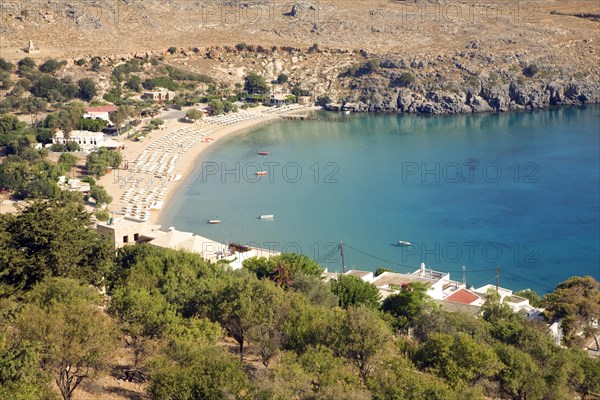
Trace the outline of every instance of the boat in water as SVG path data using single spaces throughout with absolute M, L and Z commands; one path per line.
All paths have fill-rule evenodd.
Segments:
M 398 243 L 398 245 L 404 247 L 408 246 L 412 246 L 412 243 L 408 241 L 399 240 Z
M 210 224 L 220 224 L 221 222 L 221 220 L 215 219 L 210 219 L 212 220 L 208 220 L 207 223 Z
M 269 152 L 267 151 L 259 151 L 258 154 L 264 156 L 270 155 L 269 154 Z
M 259 219 L 264 220 L 272 220 L 274 217 L 274 215 L 261 215 L 259 218 Z
M 269 173 L 266 171 L 257 171 L 256 174 L 258 176 L 265 176 Z

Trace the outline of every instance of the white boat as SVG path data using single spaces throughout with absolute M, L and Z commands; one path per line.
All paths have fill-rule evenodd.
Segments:
M 348 115 L 352 112 L 350 110 L 346 110 L 345 113 L 347 115 Z
M 259 219 L 264 220 L 269 220 L 274 218 L 274 215 L 261 215 L 259 218 Z
M 211 219 L 213 220 L 208 220 L 207 223 L 210 224 L 220 224 L 221 222 L 221 220 L 215 219 Z
M 412 246 L 412 243 L 408 241 L 399 240 L 398 243 L 399 246 Z

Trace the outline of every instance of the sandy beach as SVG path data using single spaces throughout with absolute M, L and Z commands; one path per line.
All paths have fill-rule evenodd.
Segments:
M 104 186 L 113 200 L 108 209 L 111 213 L 122 214 L 129 202 L 122 198 L 127 188 L 122 185 L 125 178 L 131 173 L 131 169 L 135 162 L 142 153 L 153 145 L 162 141 L 168 140 L 170 136 L 182 129 L 196 128 L 201 129 L 211 126 L 216 129 L 208 135 L 214 140 L 210 142 L 199 142 L 193 145 L 190 149 L 183 153 L 170 175 L 179 175 L 183 177 L 178 181 L 167 181 L 164 196 L 160 199 L 163 203 L 161 209 L 151 209 L 149 220 L 151 224 L 157 224 L 162 210 L 168 207 L 168 201 L 171 196 L 186 179 L 188 179 L 194 168 L 201 159 L 204 152 L 217 142 L 224 138 L 256 126 L 274 121 L 280 118 L 282 113 L 274 114 L 262 113 L 259 118 L 240 122 L 227 126 L 218 126 L 205 121 L 194 124 L 185 123 L 174 120 L 166 121 L 161 129 L 153 131 L 142 141 L 125 141 L 125 148 L 121 150 L 124 160 L 128 163 L 130 170 L 115 170 L 100 179 L 98 183 Z M 302 111 L 317 109 L 312 107 L 302 109 Z M 299 110 L 290 110 L 291 113 Z

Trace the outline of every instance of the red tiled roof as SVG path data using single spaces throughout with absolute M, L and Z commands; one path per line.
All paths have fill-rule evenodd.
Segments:
M 92 112 L 115 112 L 119 109 L 115 106 L 109 106 L 88 107 L 84 110 L 89 113 Z
M 470 304 L 479 299 L 479 296 L 472 293 L 465 289 L 460 289 L 444 299 L 445 301 L 449 301 L 459 303 L 466 304 Z

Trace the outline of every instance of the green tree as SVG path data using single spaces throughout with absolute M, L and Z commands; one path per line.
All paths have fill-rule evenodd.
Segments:
M 204 113 L 201 111 L 197 109 L 191 109 L 186 112 L 186 117 L 193 120 L 201 120 L 203 117 Z
M 35 61 L 31 58 L 27 57 L 20 60 L 19 59 L 18 66 L 18 72 L 19 74 L 23 74 L 29 72 L 34 69 L 36 65 Z
M 278 288 L 271 288 L 270 297 L 266 300 L 269 301 L 271 310 L 265 313 L 263 320 L 249 329 L 248 333 L 248 337 L 254 344 L 255 351 L 259 356 L 264 366 L 268 367 L 271 361 L 278 354 L 283 342 L 283 334 L 281 326 L 289 315 L 291 306 L 283 291 Z
M 41 112 L 45 110 L 47 106 L 47 102 L 43 99 L 34 97 L 30 97 L 22 104 L 21 109 L 24 113 L 32 115 L 32 124 L 35 124 L 37 120 L 37 115 Z
M 126 87 L 138 93 L 142 91 L 143 90 L 141 78 L 139 76 L 135 75 L 131 75 L 128 79 L 125 84 Z
M 0 58 L 0 70 L 8 72 L 13 72 L 15 67 L 14 64 L 11 63 L 7 61 L 3 58 Z
M 282 73 L 277 77 L 277 81 L 275 81 L 279 84 L 283 84 L 287 82 L 288 80 L 288 76 L 286 74 Z
M 400 292 L 386 298 L 383 302 L 381 308 L 385 312 L 391 314 L 394 318 L 394 327 L 400 331 L 407 332 L 409 328 L 413 327 L 418 317 L 427 309 L 431 310 L 435 305 L 427 294 L 428 286 L 424 284 L 416 282 L 411 282 L 401 287 Z
M 317 263 L 305 255 L 301 255 L 293 253 L 286 253 L 269 258 L 261 257 L 259 258 L 255 257 L 244 260 L 243 267 L 252 272 L 260 279 L 268 279 L 275 280 L 281 273 L 282 263 L 288 275 L 288 279 L 293 283 L 297 274 L 302 274 L 311 276 L 320 277 L 323 271 L 322 267 Z
M 80 147 L 78 143 L 74 141 L 68 141 L 66 145 L 66 151 L 71 152 L 75 152 L 80 150 Z
M 239 346 L 240 356 L 243 360 L 243 355 L 244 345 L 248 338 L 249 332 L 269 319 L 275 311 L 269 306 L 275 295 L 274 287 L 270 286 L 265 281 L 260 281 L 255 277 L 247 273 L 239 273 L 232 276 L 225 286 L 220 292 L 216 301 L 216 309 L 217 319 L 227 331 L 237 342 Z
M 78 97 L 85 101 L 91 101 L 97 94 L 97 90 L 96 85 L 93 79 L 89 78 L 83 78 L 78 81 L 79 90 L 78 91 Z
M 223 114 L 224 110 L 224 105 L 222 100 L 218 99 L 213 99 L 208 102 L 208 107 L 210 107 L 211 108 L 214 115 L 218 115 Z
M 262 389 L 262 394 L 257 398 L 276 398 L 333 399 L 364 400 L 371 399 L 370 395 L 345 359 L 335 355 L 331 349 L 323 346 L 310 346 L 302 355 L 291 352 L 284 353 L 279 364 L 273 367 L 269 374 L 262 375 L 257 383 L 258 387 Z
M 27 290 L 46 277 L 52 276 L 73 277 L 92 284 L 99 285 L 111 266 L 111 246 L 92 229 L 91 217 L 80 200 L 66 197 L 32 201 L 16 215 L 1 215 L 0 233 L 6 239 L 0 242 L 0 282 L 13 291 Z
M 50 380 L 47 374 L 39 370 L 38 365 L 41 361 L 39 355 L 35 350 L 34 346 L 26 344 L 12 344 L 7 347 L 3 339 L 0 344 L 0 398 L 4 399 L 23 400 L 55 400 L 56 397 L 49 386 Z
M 250 94 L 264 94 L 268 92 L 269 88 L 264 77 L 261 76 L 251 71 L 244 79 L 245 82 L 244 85 L 245 90 Z
M 332 291 L 339 299 L 339 305 L 344 308 L 354 305 L 363 305 L 375 309 L 379 307 L 380 296 L 379 291 L 375 286 L 357 277 L 349 275 L 339 275 L 337 279 L 331 282 L 331 287 Z
M 416 79 L 414 75 L 412 73 L 408 72 L 404 72 L 398 76 L 393 78 L 392 81 L 392 86 L 401 87 L 407 87 L 413 83 L 414 83 Z
M 485 303 L 481 306 L 481 313 L 484 320 L 493 323 L 497 322 L 501 320 L 509 320 L 513 316 L 513 312 L 510 308 L 506 303 L 501 302 L 501 298 L 499 293 L 493 289 L 488 289 Z
M 440 334 L 434 335 L 417 351 L 414 358 L 418 365 L 427 371 L 431 371 L 441 377 L 454 388 L 464 388 L 477 383 L 480 379 L 493 376 L 501 369 L 501 364 L 495 353 L 490 346 L 476 341 L 463 332 L 453 336 Z
M 73 289 L 79 285 L 73 281 L 65 280 L 56 282 L 50 285 L 44 284 L 37 286 L 31 293 L 31 298 L 47 300 L 42 304 L 35 301 L 27 305 L 19 316 L 15 324 L 19 333 L 18 340 L 24 343 L 35 343 L 41 350 L 41 365 L 43 369 L 54 376 L 57 385 L 64 400 L 73 399 L 73 393 L 84 380 L 93 378 L 105 371 L 112 359 L 112 354 L 116 345 L 115 328 L 111 320 L 100 310 L 96 304 L 87 300 L 86 295 L 78 296 Z M 84 288 L 76 288 L 81 293 L 85 293 Z
M 530 305 L 537 308 L 542 307 L 542 303 L 543 299 L 542 298 L 538 293 L 530 289 L 526 289 L 526 290 L 519 291 L 514 293 L 514 295 L 522 297 L 529 300 Z
M 384 273 L 385 272 L 394 272 L 393 270 L 382 267 L 379 267 L 375 270 L 374 275 L 376 277 Z
M 249 382 L 242 363 L 223 349 L 216 347 L 211 347 L 192 341 L 173 341 L 166 350 L 166 354 L 155 361 L 152 370 L 149 392 L 153 399 L 172 399 L 183 400 L 206 399 L 234 399 L 245 398 L 250 388 Z
M 582 341 L 578 333 L 583 332 L 583 336 L 592 337 L 596 337 L 597 333 L 597 329 L 591 329 L 595 320 L 596 324 L 600 319 L 600 283 L 590 276 L 583 277 L 571 277 L 566 281 L 559 284 L 554 291 L 546 295 L 544 299 L 547 315 L 552 319 L 556 319 L 560 320 L 564 335 L 563 339 L 565 343 L 570 346 L 575 346 Z M 596 347 L 598 348 L 598 343 L 596 340 Z
M 129 110 L 127 106 L 120 105 L 122 106 L 119 106 L 117 111 L 111 114 L 110 115 L 110 119 L 113 124 L 117 127 L 117 133 L 123 122 L 128 118 L 129 112 Z
M 113 200 L 104 187 L 97 185 L 93 185 L 90 190 L 90 197 L 94 199 L 96 204 L 95 208 L 99 208 L 103 204 L 110 204 Z
M 527 77 L 532 77 L 538 73 L 539 72 L 539 68 L 537 65 L 533 64 L 530 64 L 524 68 L 523 71 L 523 75 L 525 75 Z
M 369 379 L 368 386 L 371 391 L 374 400 L 397 399 L 416 399 L 439 400 L 454 400 L 458 398 L 455 392 L 442 380 L 433 376 L 415 371 L 415 366 L 407 359 L 400 357 L 396 357 L 376 366 Z
M 365 383 L 374 365 L 375 361 L 379 355 L 385 354 L 386 350 L 386 346 L 392 339 L 390 328 L 380 317 L 377 311 L 371 309 L 364 305 L 351 306 L 347 309 L 339 331 L 339 342 L 337 343 L 338 351 L 353 362 L 359 370 L 360 375 Z
M 72 102 L 63 106 L 59 111 L 56 118 L 56 124 L 57 128 L 61 129 L 66 136 L 69 137 L 69 133 L 73 130 L 76 129 L 84 113 L 84 107 L 82 103 L 78 102 Z
M 339 304 L 339 299 L 331 290 L 331 284 L 323 282 L 320 277 L 312 275 L 307 275 L 302 272 L 297 272 L 294 276 L 294 278 L 290 286 L 291 289 L 303 295 L 308 301 L 314 305 L 319 305 L 326 308 L 333 308 Z
M 7 71 L 0 70 L 0 88 L 4 90 L 8 90 L 11 88 L 12 84 L 10 73 L 6 72 Z
M 101 119 L 96 119 L 82 118 L 79 122 L 78 129 L 83 130 L 85 130 L 95 132 L 100 132 L 106 127 L 108 123 L 105 120 Z
M 39 66 L 39 70 L 42 72 L 47 73 L 52 73 L 54 72 L 63 66 L 66 65 L 66 61 L 62 61 L 60 62 L 55 59 L 50 58 L 52 59 L 49 59 Z
M 375 59 L 371 59 L 366 63 L 365 68 L 368 72 L 372 72 L 378 70 L 380 66 L 380 64 L 379 60 Z
M 501 388 L 510 398 L 518 400 L 530 400 L 543 399 L 546 391 L 545 382 L 537 365 L 531 356 L 514 347 L 505 345 L 496 345 L 496 353 L 503 365 L 498 374 L 500 380 Z
M 164 337 L 168 327 L 176 318 L 175 308 L 167 302 L 164 296 L 155 291 L 151 293 L 143 288 L 138 288 L 128 285 L 115 290 L 108 311 L 117 319 L 122 330 L 126 337 L 127 343 L 132 347 L 134 356 L 134 367 L 138 368 L 141 360 L 148 350 L 152 340 Z
M 76 166 L 77 162 L 77 158 L 73 155 L 68 153 L 64 153 L 60 155 L 58 162 L 64 166 L 66 170 L 69 170 Z

